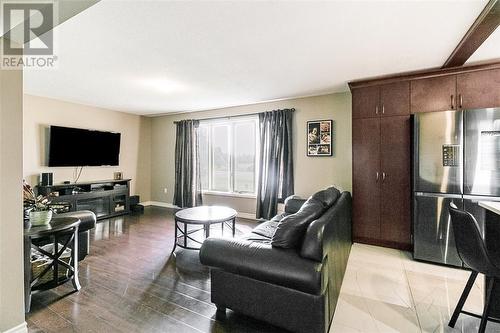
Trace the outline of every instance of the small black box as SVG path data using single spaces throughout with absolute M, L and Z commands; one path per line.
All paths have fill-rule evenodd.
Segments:
M 134 212 L 143 213 L 144 211 L 144 206 L 140 204 L 137 204 L 130 207 L 130 208 L 132 212 Z
M 134 196 L 130 196 L 129 201 L 130 199 L 129 203 L 130 201 L 130 206 L 133 206 L 139 204 L 140 201 L 140 197 L 137 195 L 132 195 Z

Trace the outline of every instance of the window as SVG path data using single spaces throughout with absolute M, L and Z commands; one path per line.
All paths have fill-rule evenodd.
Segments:
M 199 131 L 200 149 L 200 169 L 202 189 L 209 192 L 221 192 L 226 193 L 255 195 L 256 191 L 257 173 L 258 119 L 255 115 L 251 117 L 240 117 L 232 119 L 201 121 Z

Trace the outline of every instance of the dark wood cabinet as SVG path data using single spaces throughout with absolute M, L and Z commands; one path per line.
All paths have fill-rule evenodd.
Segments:
M 411 247 L 410 193 L 410 115 L 388 117 L 357 119 L 353 120 L 353 228 L 354 240 L 360 242 L 406 249 Z
M 419 79 L 411 81 L 411 112 L 414 113 L 420 112 L 443 111 L 456 109 L 457 105 L 456 80 L 456 75 L 450 75 L 448 76 L 443 76 L 423 79 Z
M 377 117 L 379 116 L 380 89 L 378 86 L 377 86 L 375 87 L 371 87 L 361 88 L 352 92 L 352 114 L 354 119 L 360 118 Z
M 497 107 L 500 107 L 500 69 L 495 70 L 471 72 L 457 75 L 457 89 L 459 101 L 459 107 L 462 109 L 471 109 Z
M 380 86 L 367 87 L 354 90 L 353 93 L 353 119 L 372 118 L 399 115 L 406 115 L 410 114 L 410 107 L 409 103 L 410 93 L 410 82 L 396 82 Z
M 352 93 L 353 120 L 352 125 L 353 155 L 353 237 L 354 241 L 403 249 L 411 249 L 411 113 L 442 111 L 457 109 L 470 109 L 494 107 L 500 107 L 500 63 L 442 70 L 438 69 L 371 79 L 349 83 Z
M 381 111 L 380 113 L 382 117 L 387 116 L 406 115 L 410 115 L 410 84 L 407 80 L 402 82 L 397 82 L 389 84 L 383 85 L 380 88 L 380 99 Z
M 410 115 L 381 118 L 381 135 L 380 144 L 381 156 L 380 169 L 382 173 L 381 178 L 381 199 L 380 203 L 381 225 L 380 227 L 381 233 L 380 237 L 383 241 L 395 243 L 396 247 L 403 245 L 411 246 L 411 220 L 410 211 L 411 189 L 410 183 L 411 179 L 410 169 L 411 151 L 410 132 L 411 134 Z
M 470 109 L 500 107 L 500 69 L 489 70 L 476 71 L 453 75 L 422 79 L 412 80 L 411 85 L 411 113 L 424 112 L 443 111 L 457 109 Z
M 353 231 L 355 239 L 380 238 L 380 188 L 379 184 L 380 178 L 380 118 L 353 119 L 353 134 L 352 138 L 353 144 L 353 181 Z
M 69 207 L 69 211 L 89 210 L 95 213 L 98 220 L 125 214 L 130 213 L 130 183 L 131 179 L 125 179 L 121 180 L 108 180 L 68 184 L 64 184 L 45 186 L 36 186 L 37 193 L 41 195 L 50 196 L 50 201 L 54 204 L 66 203 Z

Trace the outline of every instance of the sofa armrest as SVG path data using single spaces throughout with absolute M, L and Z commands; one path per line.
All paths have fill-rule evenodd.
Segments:
M 323 273 L 324 264 L 303 258 L 293 249 L 287 249 L 273 248 L 270 244 L 266 243 L 243 239 L 217 238 L 209 238 L 204 241 L 200 251 L 200 260 L 202 264 L 220 269 L 231 273 L 245 276 L 254 279 L 302 291 L 311 294 L 317 295 L 322 293 L 324 289 Z
M 294 195 L 293 195 L 286 198 L 284 204 L 284 209 L 285 213 L 290 214 L 294 214 L 299 211 L 299 210 L 306 200 L 298 197 Z
M 333 250 L 332 247 L 350 248 L 352 242 L 351 201 L 351 197 L 349 192 L 343 192 L 341 196 L 333 206 L 318 219 L 314 221 L 309 225 L 303 240 L 301 251 L 301 256 L 305 258 L 322 262 L 327 254 L 328 249 Z
M 85 210 L 80 210 L 82 211 L 78 211 L 63 213 L 55 215 L 55 217 L 72 217 L 80 219 L 81 222 L 79 227 L 79 231 L 80 233 L 94 228 L 96 224 L 97 219 L 95 214 L 91 211 Z

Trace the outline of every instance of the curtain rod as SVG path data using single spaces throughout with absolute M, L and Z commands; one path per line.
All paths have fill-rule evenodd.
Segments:
M 240 117 L 256 115 L 257 115 L 263 112 L 253 112 L 255 113 L 250 113 L 233 115 L 223 116 L 219 116 L 203 118 L 195 119 L 196 120 L 201 120 L 199 121 L 206 120 L 211 120 L 224 119 L 228 119 L 236 117 Z M 295 110 L 295 108 L 290 108 L 290 109 L 293 113 Z M 174 125 L 180 122 L 182 121 L 174 121 Z M 273 111 L 284 110 L 282 109 L 277 109 L 275 110 L 271 110 Z M 266 112 L 270 112 L 268 111 L 263 111 Z

